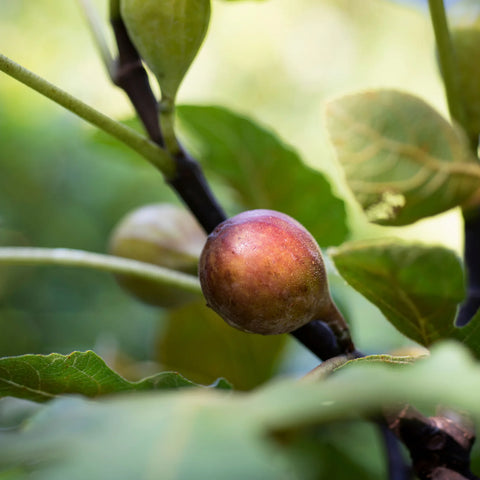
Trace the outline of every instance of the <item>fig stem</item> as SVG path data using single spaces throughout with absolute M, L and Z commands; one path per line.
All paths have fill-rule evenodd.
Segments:
M 335 336 L 342 354 L 351 354 L 355 352 L 355 347 L 350 334 L 350 330 L 343 316 L 340 312 L 332 299 L 330 311 L 322 319 L 325 324 L 328 325 Z
M 311 322 L 292 332 L 291 335 L 293 336 L 322 361 L 326 361 L 332 358 L 342 355 L 343 353 L 339 346 L 336 338 L 329 326 L 319 319 Z
M 160 123 L 164 139 L 164 147 L 172 156 L 176 157 L 181 152 L 181 148 L 176 136 L 175 129 L 175 107 L 173 102 L 167 99 L 163 99 L 160 103 Z

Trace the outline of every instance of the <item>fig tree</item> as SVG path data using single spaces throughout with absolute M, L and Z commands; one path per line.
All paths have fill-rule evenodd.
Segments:
M 209 306 L 229 324 L 243 331 L 262 334 L 278 334 L 291 332 L 316 319 L 321 319 L 331 327 L 341 344 L 345 333 L 349 338 L 347 327 L 330 296 L 325 268 L 320 248 L 310 233 L 298 222 L 286 214 L 270 210 L 253 210 L 241 213 L 223 222 L 210 234 L 200 257 L 199 273 L 202 290 Z
M 207 236 L 191 214 L 184 209 L 170 204 L 154 204 L 141 207 L 126 215 L 119 223 L 112 233 L 109 245 L 109 252 L 113 255 L 141 261 L 195 275 L 197 275 L 198 259 Z M 161 307 L 173 307 L 185 304 L 197 297 L 193 294 L 176 289 L 162 286 L 151 280 L 121 275 L 117 277 L 120 285 L 137 298 L 144 302 Z

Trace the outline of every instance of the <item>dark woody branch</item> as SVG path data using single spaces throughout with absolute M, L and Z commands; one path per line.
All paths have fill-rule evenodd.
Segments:
M 473 474 L 470 469 L 470 454 L 475 438 L 473 423 L 466 417 L 451 411 L 441 411 L 438 416 L 426 417 L 411 406 L 406 406 L 399 411 L 387 415 L 389 427 L 405 445 L 409 449 L 414 471 L 420 480 L 429 480 L 433 479 L 440 480 L 478 480 L 478 477 Z

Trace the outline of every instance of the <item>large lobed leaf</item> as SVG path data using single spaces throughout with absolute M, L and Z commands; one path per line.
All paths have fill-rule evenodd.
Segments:
M 95 397 L 114 393 L 130 391 L 140 391 L 198 386 L 177 373 L 173 372 L 164 372 L 137 382 L 129 382 L 109 368 L 102 359 L 93 352 L 74 352 L 66 356 L 58 354 L 42 355 L 26 355 L 0 358 L 0 397 L 10 396 L 40 402 L 49 400 L 61 394 L 79 394 L 89 397 Z M 229 385 L 222 380 L 217 385 L 224 388 Z
M 379 90 L 349 95 L 333 101 L 327 105 L 327 126 L 339 160 L 344 169 L 348 185 L 372 222 L 387 225 L 405 225 L 426 217 L 438 214 L 467 201 L 478 188 L 480 177 L 480 165 L 472 153 L 465 135 L 451 125 L 438 113 L 421 99 L 405 93 L 391 90 Z
M 344 202 L 333 195 L 331 187 L 323 174 L 305 165 L 296 152 L 273 134 L 251 120 L 220 107 L 204 106 L 179 106 L 178 111 L 179 121 L 187 141 L 196 152 L 209 177 L 213 179 L 219 178 L 237 193 L 238 201 L 243 209 L 264 208 L 279 210 L 294 217 L 307 228 L 322 246 L 338 245 L 345 240 L 348 232 Z
M 324 455 L 316 449 L 298 449 L 298 443 L 285 441 L 289 438 L 306 439 L 307 431 L 298 430 L 301 426 L 324 425 L 339 420 L 354 419 L 379 413 L 381 408 L 407 402 L 419 408 L 431 408 L 439 403 L 470 412 L 474 419 L 480 419 L 480 368 L 459 344 L 450 343 L 433 349 L 431 356 L 412 365 L 404 365 L 364 361 L 351 362 L 321 382 L 284 380 L 247 394 L 203 389 L 186 389 L 182 391 L 156 392 L 95 400 L 75 398 L 63 398 L 49 403 L 22 430 L 0 433 L 0 470 L 19 468 L 19 478 L 43 480 L 99 478 L 121 480 L 134 478 L 171 480 L 176 479 L 203 480 L 215 478 L 272 480 L 325 478 Z M 292 430 L 296 432 L 293 438 L 287 434 Z

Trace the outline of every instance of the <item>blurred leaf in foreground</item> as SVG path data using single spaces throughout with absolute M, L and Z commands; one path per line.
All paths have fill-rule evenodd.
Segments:
M 0 469 L 8 470 L 20 465 L 29 470 L 24 477 L 47 480 L 98 478 L 122 480 L 155 478 L 201 480 L 216 478 L 272 480 L 325 478 L 321 459 L 325 453 L 319 454 L 316 448 L 304 449 L 299 441 L 306 431 L 299 428 L 370 416 L 390 405 L 406 402 L 422 410 L 439 404 L 468 411 L 474 420 L 480 419 L 480 367 L 460 344 L 450 342 L 433 348 L 431 357 L 404 366 L 381 362 L 354 362 L 322 381 L 283 380 L 246 394 L 208 389 L 185 389 L 174 391 L 126 395 L 94 400 L 68 397 L 52 401 L 30 420 L 25 429 L 0 433 Z M 296 432 L 294 444 L 286 440 L 292 432 Z

